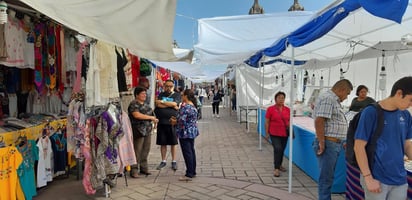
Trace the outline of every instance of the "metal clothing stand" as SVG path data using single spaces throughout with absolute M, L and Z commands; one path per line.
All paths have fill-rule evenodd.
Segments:
M 109 182 L 104 181 L 105 195 L 106 198 L 109 198 L 111 193 L 111 188 L 115 186 L 116 184 L 117 186 L 117 178 L 122 175 L 122 174 L 118 173 L 116 174 L 115 174 L 113 178 L 111 178 L 109 179 L 115 180 L 115 184 L 113 184 L 113 186 L 108 183 Z M 130 166 L 126 166 L 128 167 L 124 167 L 123 173 L 123 175 L 125 179 L 125 184 L 127 188 L 128 186 L 127 176 L 126 174 L 129 170 L 130 172 Z

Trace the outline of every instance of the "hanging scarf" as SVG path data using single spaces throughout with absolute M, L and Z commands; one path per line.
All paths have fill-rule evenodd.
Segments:
M 134 87 L 138 86 L 138 77 L 140 77 L 140 65 L 139 58 L 136 56 L 132 54 L 130 54 L 131 58 L 131 64 L 132 80 L 132 87 Z
M 39 24 L 36 24 L 34 29 L 35 39 L 34 51 L 35 59 L 35 69 L 34 74 L 35 80 L 34 80 L 36 88 L 39 94 L 40 92 L 41 94 L 43 87 L 43 74 L 42 61 L 43 63 L 42 56 L 42 43 L 44 35 L 44 26 L 46 26 L 42 23 L 37 23 Z
M 65 54 L 64 47 L 64 32 L 63 28 L 59 25 L 56 30 L 57 40 L 57 54 L 58 52 L 57 60 L 58 60 L 57 64 L 57 68 L 58 74 L 57 72 L 59 89 L 60 94 L 63 94 L 64 90 L 64 83 L 66 79 L 66 73 L 64 65 L 65 62 L 64 61 Z
M 50 90 L 53 90 L 56 86 L 56 50 L 56 37 L 55 28 L 54 24 L 50 23 L 48 27 L 47 36 L 48 41 L 47 45 L 48 49 L 48 62 L 46 66 L 48 66 L 48 76 L 46 76 L 46 84 Z

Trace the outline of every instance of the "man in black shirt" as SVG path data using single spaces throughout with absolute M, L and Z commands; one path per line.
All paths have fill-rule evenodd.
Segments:
M 156 116 L 159 120 L 157 127 L 157 135 L 156 144 L 161 146 L 161 154 L 162 160 L 157 169 L 159 170 L 166 166 L 166 161 L 167 145 L 171 145 L 172 167 L 173 170 L 177 170 L 176 155 L 176 145 L 178 144 L 176 134 L 174 128 L 170 123 L 170 119 L 172 116 L 176 116 L 181 102 L 181 97 L 180 93 L 173 91 L 174 85 L 173 80 L 167 80 L 164 84 L 164 92 L 160 93 L 158 97 L 155 102 L 156 107 L 155 112 Z

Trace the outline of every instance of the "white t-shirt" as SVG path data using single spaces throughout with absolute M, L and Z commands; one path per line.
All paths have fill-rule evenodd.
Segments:
M 201 88 L 199 94 L 199 96 L 204 97 L 206 96 L 206 92 L 205 89 Z

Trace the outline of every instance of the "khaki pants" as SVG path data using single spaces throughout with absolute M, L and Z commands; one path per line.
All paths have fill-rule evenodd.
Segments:
M 131 167 L 134 169 L 138 169 L 140 165 L 140 172 L 148 172 L 148 160 L 147 160 L 149 153 L 151 145 L 151 139 L 152 135 L 150 133 L 148 136 L 144 137 L 134 137 L 133 140 L 134 147 L 136 158 L 136 160 L 138 164 Z

